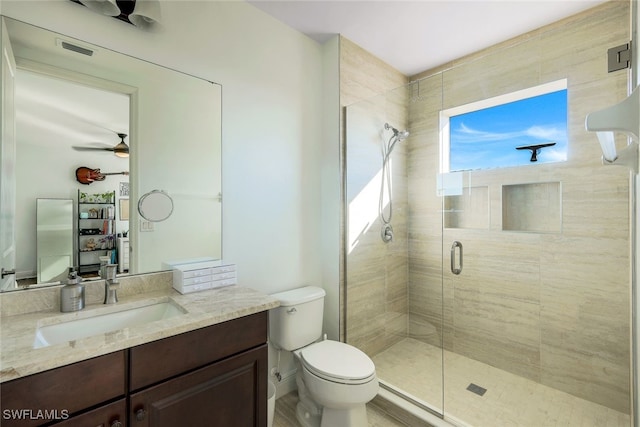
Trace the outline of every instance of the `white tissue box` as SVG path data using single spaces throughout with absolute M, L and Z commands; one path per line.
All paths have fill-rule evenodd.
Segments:
M 173 272 L 173 288 L 183 294 L 211 289 L 232 285 L 236 284 L 236 265 L 222 260 L 216 260 L 214 261 L 188 262 L 180 264 L 175 262 L 172 266 Z

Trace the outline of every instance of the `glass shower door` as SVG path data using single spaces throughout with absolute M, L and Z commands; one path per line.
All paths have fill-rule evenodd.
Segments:
M 415 122 L 409 123 L 410 111 L 419 111 L 426 121 L 436 118 L 441 107 L 436 94 L 418 98 L 412 85 L 398 88 L 376 97 L 346 107 L 345 161 L 346 207 L 345 260 L 346 342 L 364 351 L 374 361 L 381 386 L 391 398 L 399 396 L 440 414 L 442 410 L 442 297 L 442 275 L 440 249 L 441 224 L 439 207 L 435 203 L 435 176 L 432 172 L 437 163 L 437 134 Z M 416 197 L 421 209 L 428 209 L 423 216 L 411 217 L 412 195 L 425 192 L 425 185 L 429 185 L 432 203 Z M 400 132 L 406 129 L 410 135 L 394 143 L 394 130 Z M 421 88 L 439 91 L 440 77 L 433 80 L 434 89 L 423 83 Z M 391 146 L 387 165 L 383 167 L 385 148 Z M 431 163 L 428 168 L 423 168 L 417 158 Z M 421 176 L 408 173 L 413 168 L 419 168 Z M 394 237 L 389 239 L 389 225 Z
M 533 233 L 505 231 L 492 224 L 492 220 L 499 222 L 502 217 L 490 206 L 508 198 L 511 189 L 497 181 L 502 174 L 488 171 L 466 171 L 448 175 L 449 185 L 443 198 L 444 327 L 444 410 L 446 418 L 476 426 L 493 425 L 499 420 L 506 425 L 528 425 L 532 427 L 543 424 L 523 424 L 521 416 L 532 402 L 527 396 L 536 387 L 534 381 L 539 378 L 540 318 L 539 292 L 540 270 L 540 235 Z M 550 185 L 534 189 L 518 185 L 514 191 L 533 192 L 531 197 L 538 198 L 558 188 Z
M 464 131 L 480 145 L 494 140 L 536 135 L 542 143 L 557 142 L 557 146 L 541 148 L 535 159 L 522 142 L 509 148 L 493 156 L 524 155 L 524 165 L 500 164 L 487 168 L 465 168 L 461 171 L 441 175 L 439 187 L 442 211 L 444 418 L 478 427 L 502 425 L 529 427 L 550 426 L 630 426 L 630 207 L 630 176 L 628 168 L 602 165 L 597 137 L 584 129 L 585 116 L 622 100 L 627 96 L 627 74 L 606 72 L 606 49 L 628 38 L 629 4 L 608 2 L 573 19 L 544 28 L 512 44 L 503 45 L 443 72 L 443 109 L 453 109 L 566 79 L 566 153 L 550 163 L 541 159 L 561 145 L 560 126 L 525 125 L 520 131 L 503 132 L 494 127 L 513 118 L 473 126 L 465 121 Z M 530 110 L 532 118 L 549 111 L 553 106 Z M 451 155 L 441 150 L 441 163 Z M 479 154 L 469 150 L 467 158 Z

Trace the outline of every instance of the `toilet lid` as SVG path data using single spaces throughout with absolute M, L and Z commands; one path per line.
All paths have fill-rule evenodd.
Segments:
M 312 372 L 326 378 L 331 379 L 344 380 L 348 382 L 367 379 L 375 375 L 375 366 L 372 360 L 362 351 L 350 345 L 341 342 L 329 340 L 324 340 L 304 348 L 300 352 L 301 357 L 307 368 Z

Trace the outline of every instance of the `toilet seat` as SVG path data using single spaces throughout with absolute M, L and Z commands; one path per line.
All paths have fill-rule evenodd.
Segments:
M 345 384 L 363 384 L 368 382 L 375 378 L 375 366 L 372 360 L 362 351 L 348 344 L 336 341 L 329 340 L 325 340 L 310 345 L 301 349 L 299 353 L 302 362 L 305 368 L 311 373 L 325 380 Z

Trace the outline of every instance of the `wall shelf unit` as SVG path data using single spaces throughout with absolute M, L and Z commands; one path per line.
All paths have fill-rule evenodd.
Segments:
M 89 194 L 78 190 L 77 229 L 77 246 L 78 258 L 77 263 L 79 273 L 93 273 L 99 271 L 101 256 L 108 256 L 111 263 L 116 263 L 116 224 L 115 191 L 101 194 Z

